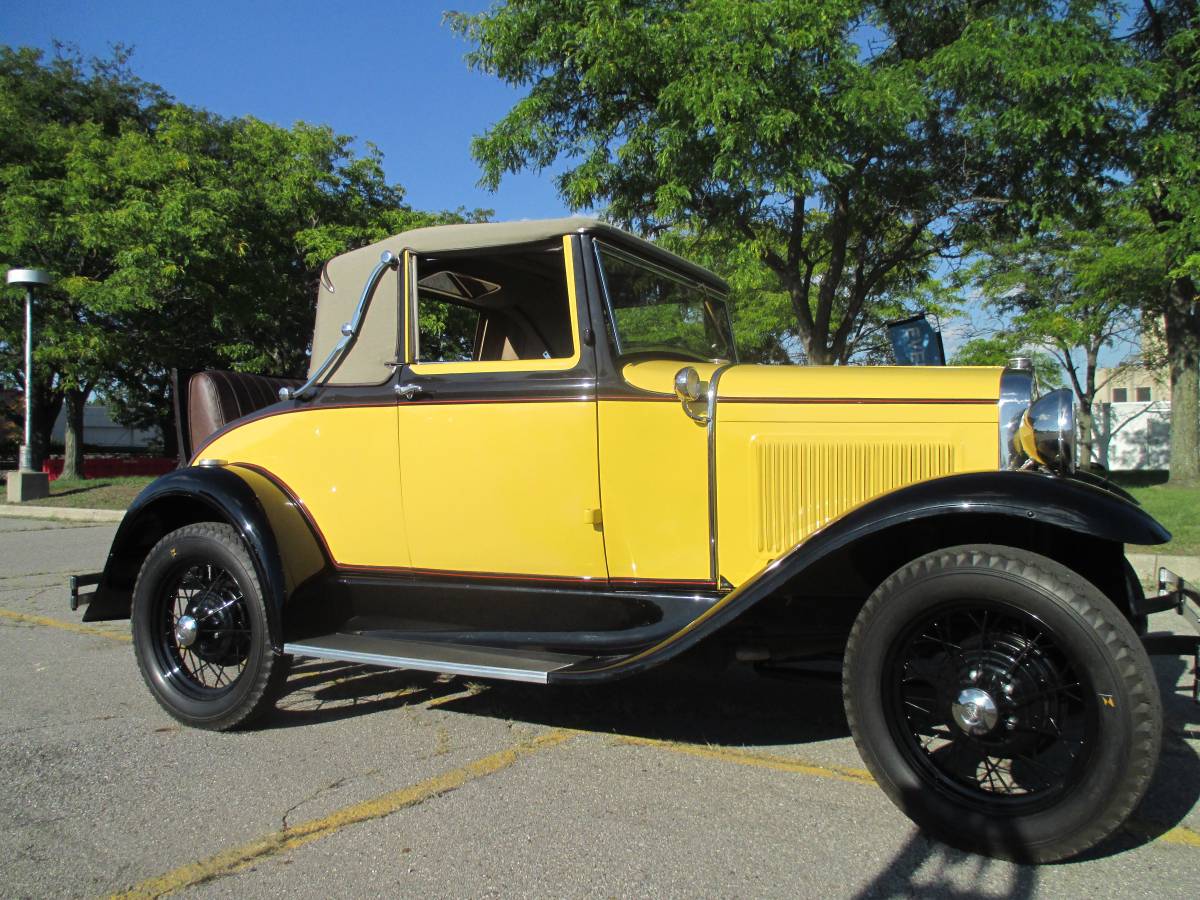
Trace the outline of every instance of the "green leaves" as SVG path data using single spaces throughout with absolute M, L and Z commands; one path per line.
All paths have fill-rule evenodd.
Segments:
M 526 95 L 472 144 L 486 185 L 495 186 L 505 173 L 568 162 L 558 182 L 563 198 L 576 209 L 602 207 L 615 219 L 654 234 L 676 227 L 753 247 L 775 287 L 789 297 L 796 336 L 813 362 L 845 361 L 870 329 L 871 310 L 909 290 L 910 310 L 936 258 L 985 230 L 1021 227 L 1065 203 L 1074 203 L 1107 174 L 1103 145 L 1112 126 L 1127 114 L 1119 65 L 1126 52 L 1107 39 L 1108 9 L 1103 3 L 996 2 L 866 3 L 847 0 L 603 0 L 514 0 L 477 15 L 453 14 L 449 22 L 476 46 L 467 59 L 474 67 L 528 90 Z
M 250 117 L 230 120 L 170 101 L 161 89 L 138 80 L 127 68 L 128 54 L 87 62 L 69 53 L 45 62 L 38 52 L 0 48 L 0 262 L 9 265 L 40 265 L 53 271 L 59 282 L 40 299 L 36 370 L 59 391 L 66 385 L 100 390 L 121 407 L 127 420 L 146 425 L 170 420 L 164 385 L 169 369 L 228 368 L 277 374 L 298 374 L 305 369 L 319 268 L 331 256 L 409 227 L 481 216 L 481 212 L 420 213 L 405 205 L 403 189 L 386 181 L 376 147 L 356 156 L 351 139 L 326 127 L 301 123 L 286 129 Z M 0 309 L 0 380 L 19 383 L 19 321 L 12 303 Z

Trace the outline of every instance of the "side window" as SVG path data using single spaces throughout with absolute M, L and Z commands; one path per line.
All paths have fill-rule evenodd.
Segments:
M 1138 402 L 1151 402 L 1151 389 L 1148 387 L 1138 387 L 1136 390 L 1136 398 Z
M 1127 388 L 1114 388 L 1112 392 L 1112 402 L 1119 403 L 1127 402 Z
M 480 314 L 477 310 L 437 297 L 423 297 L 420 303 L 418 319 L 420 362 L 449 362 L 470 361 L 475 359 L 476 336 L 479 329 Z
M 485 362 L 570 359 L 575 351 L 563 248 L 558 244 L 542 248 L 418 257 L 417 266 L 416 363 Z

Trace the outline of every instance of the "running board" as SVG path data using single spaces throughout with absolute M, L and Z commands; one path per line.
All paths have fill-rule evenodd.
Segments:
M 357 634 L 335 633 L 284 645 L 284 654 L 370 665 L 485 678 L 546 684 L 550 673 L 592 658 L 552 652 L 382 638 Z

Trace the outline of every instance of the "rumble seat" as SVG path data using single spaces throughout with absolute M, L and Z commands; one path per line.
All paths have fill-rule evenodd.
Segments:
M 279 378 L 225 371 L 211 370 L 193 373 L 187 381 L 186 402 L 186 431 L 189 442 L 188 452 L 193 452 L 203 444 L 206 439 L 228 423 L 271 405 L 279 400 L 278 394 L 280 387 L 296 387 L 304 382 L 300 379 Z

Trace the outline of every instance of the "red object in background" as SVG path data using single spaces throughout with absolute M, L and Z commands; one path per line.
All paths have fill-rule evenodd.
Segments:
M 84 458 L 84 478 L 122 477 L 129 476 L 162 475 L 177 468 L 178 460 L 171 458 L 145 457 L 104 457 Z M 49 480 L 53 481 L 61 476 L 64 465 L 63 457 L 50 457 L 43 462 L 42 471 L 49 475 Z

